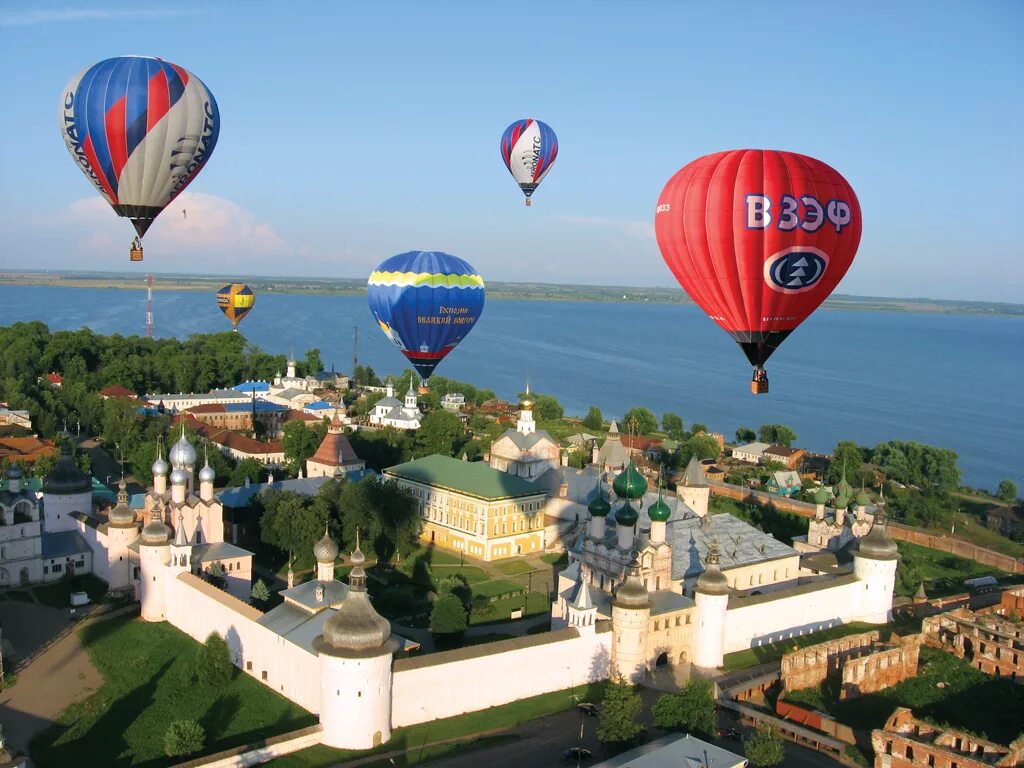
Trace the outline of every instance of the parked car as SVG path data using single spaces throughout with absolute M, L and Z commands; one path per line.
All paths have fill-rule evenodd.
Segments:
M 595 704 L 588 702 L 581 702 L 577 704 L 577 709 L 584 714 L 590 716 L 599 716 L 599 708 Z
M 590 749 L 579 747 L 572 747 L 563 751 L 563 757 L 566 762 L 585 760 L 592 758 L 592 753 Z
M 718 728 L 718 734 L 719 738 L 722 738 L 737 741 L 742 741 L 742 734 L 738 729 L 732 728 Z

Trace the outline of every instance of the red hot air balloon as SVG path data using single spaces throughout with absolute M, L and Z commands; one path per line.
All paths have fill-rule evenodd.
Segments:
M 861 208 L 852 187 L 836 170 L 814 158 L 790 152 L 767 150 L 734 150 L 707 155 L 686 165 L 669 180 L 658 199 L 655 217 L 656 238 L 663 258 L 689 297 L 738 343 L 755 369 L 751 388 L 755 395 L 769 391 L 764 363 L 780 344 L 835 289 L 851 265 L 862 234 Z

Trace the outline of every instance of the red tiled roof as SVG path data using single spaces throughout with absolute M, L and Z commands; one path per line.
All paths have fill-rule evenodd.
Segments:
M 227 411 L 223 403 L 203 403 L 187 409 L 185 410 L 189 413 L 196 414 L 221 413 L 225 413 Z
M 6 458 L 12 461 L 25 461 L 32 462 L 41 457 L 54 454 L 56 450 L 54 443 L 48 440 L 41 440 L 35 437 L 0 437 L 0 458 Z
M 52 384 L 58 384 L 62 383 L 62 376 L 57 373 L 48 373 L 47 378 L 48 382 Z
M 645 451 L 649 448 L 659 446 L 663 444 L 663 440 L 656 438 L 650 438 L 642 436 L 621 435 L 621 441 L 624 446 L 629 449 L 633 449 L 641 451 Z
M 342 432 L 329 431 L 316 452 L 310 459 L 314 462 L 330 466 L 342 466 L 361 462 L 351 445 L 346 435 Z
M 99 393 L 101 397 L 108 398 L 114 398 L 118 399 L 122 398 L 133 399 L 137 399 L 137 394 L 120 385 L 113 385 L 103 388 Z
M 289 409 L 284 422 L 290 422 L 299 420 L 310 423 L 315 422 L 320 422 L 322 418 L 302 411 L 300 411 L 293 409 Z
M 259 455 L 277 453 L 283 453 L 283 445 L 278 442 L 262 442 L 231 431 L 223 430 L 209 436 L 210 440 L 219 445 L 251 455 Z

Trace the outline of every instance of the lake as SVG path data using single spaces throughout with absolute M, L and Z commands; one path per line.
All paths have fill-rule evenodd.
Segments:
M 1024 406 L 1019 395 L 1024 375 L 1024 319 L 914 313 L 819 311 L 794 333 L 768 363 L 772 393 L 757 398 L 749 393 L 749 367 L 736 345 L 694 306 L 489 300 L 474 332 L 438 367 L 438 374 L 494 389 L 502 398 L 515 398 L 528 374 L 534 390 L 555 396 L 570 414 L 583 415 L 594 404 L 610 419 L 639 404 L 658 414 L 675 410 L 688 423 L 700 421 L 732 438 L 737 427 L 783 422 L 797 431 L 800 447 L 826 453 L 842 438 L 871 446 L 889 439 L 913 440 L 958 451 L 965 484 L 994 489 L 1001 479 L 1011 479 L 1024 489 Z M 359 360 L 382 374 L 401 371 L 407 363 L 375 327 L 363 297 L 262 294 L 241 327 L 248 339 L 273 354 L 319 347 L 325 364 L 346 372 L 351 368 L 353 325 L 360 325 Z M 53 330 L 89 327 L 99 334 L 142 334 L 145 308 L 145 292 L 47 287 L 0 286 L 3 323 L 41 319 Z M 154 293 L 155 334 L 180 337 L 230 328 L 210 294 L 191 292 Z

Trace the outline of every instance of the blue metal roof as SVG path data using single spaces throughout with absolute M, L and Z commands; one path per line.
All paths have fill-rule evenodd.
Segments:
M 330 478 L 324 477 L 293 479 L 277 481 L 273 483 L 253 483 L 249 485 L 224 490 L 217 494 L 223 505 L 227 507 L 242 508 L 249 506 L 254 496 L 268 489 L 281 490 L 286 490 L 305 496 L 313 496 L 317 494 L 320 487 Z
M 332 409 L 337 407 L 333 404 L 323 400 L 319 400 L 312 403 L 307 404 L 305 407 L 306 410 L 319 410 Z
M 269 382 L 263 381 L 254 381 L 252 382 L 246 382 L 236 385 L 233 389 L 240 392 L 268 392 L 270 388 Z
M 249 412 L 255 407 L 256 413 L 264 413 L 283 412 L 288 410 L 287 408 L 278 404 L 268 402 L 261 400 L 256 400 L 255 402 L 241 403 L 228 403 L 224 404 L 225 412 Z

